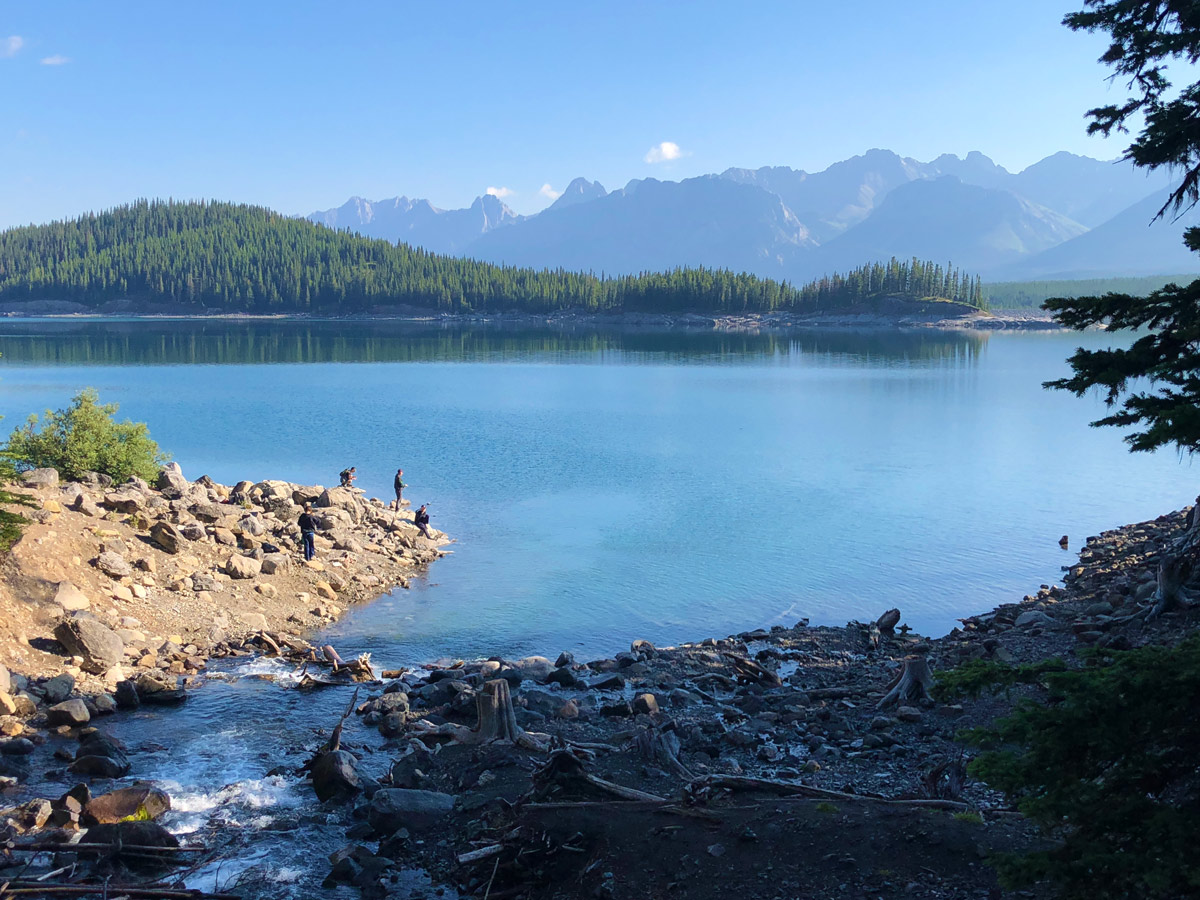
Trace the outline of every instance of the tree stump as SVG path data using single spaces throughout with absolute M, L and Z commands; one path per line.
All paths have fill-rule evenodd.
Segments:
M 924 655 L 905 658 L 901 672 L 889 691 L 879 702 L 876 708 L 880 709 L 897 704 L 901 701 L 915 701 L 927 698 L 933 681 L 932 671 Z

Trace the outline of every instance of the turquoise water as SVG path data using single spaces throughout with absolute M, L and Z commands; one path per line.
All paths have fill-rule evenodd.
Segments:
M 428 580 L 359 610 L 330 632 L 340 648 L 371 650 L 390 663 L 449 656 L 615 652 L 637 637 L 668 643 L 798 620 L 839 624 L 899 606 L 907 622 L 924 633 L 944 634 L 959 618 L 1055 581 L 1086 535 L 1188 504 L 1197 494 L 1196 471 L 1172 453 L 1130 455 L 1113 429 L 1088 429 L 1103 405 L 1039 387 L 1067 370 L 1064 360 L 1075 346 L 1109 344 L 1104 334 L 809 333 L 788 337 L 601 331 L 418 327 L 366 322 L 38 322 L 0 321 L 0 411 L 12 426 L 32 411 L 61 405 L 88 384 L 150 430 L 193 478 L 206 473 L 223 482 L 267 478 L 330 483 L 345 465 L 357 465 L 360 487 L 386 498 L 396 466 L 404 466 L 413 502 L 430 502 L 434 524 L 457 538 L 453 556 L 435 564 Z M 1064 532 L 1073 540 L 1070 554 L 1056 544 Z

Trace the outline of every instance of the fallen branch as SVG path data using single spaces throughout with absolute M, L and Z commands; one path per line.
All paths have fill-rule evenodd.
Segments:
M 83 852 L 130 851 L 144 853 L 207 852 L 208 848 L 192 846 L 184 847 L 170 847 L 118 844 L 86 843 L 88 842 L 68 843 L 37 842 L 39 843 L 16 844 L 6 848 L 12 851 L 43 852 Z
M 733 653 L 723 653 L 722 657 L 732 665 L 739 677 L 746 681 L 757 683 L 769 687 L 782 687 L 782 681 L 775 673 L 768 670 L 752 660 Z
M 800 797 L 808 799 L 822 799 L 846 801 L 865 801 L 896 805 L 962 811 L 970 808 L 966 803 L 944 799 L 896 799 L 866 794 L 851 794 L 790 782 L 746 776 L 710 775 L 693 780 L 684 790 L 692 794 L 707 788 L 723 788 L 729 790 L 764 790 L 786 797 Z
M 196 890 L 170 889 L 108 883 L 92 885 L 78 884 L 48 884 L 35 881 L 13 881 L 0 884 L 0 897 L 45 895 L 72 896 L 99 894 L 106 897 L 120 897 L 145 898 L 149 900 L 242 900 L 237 894 L 211 894 Z

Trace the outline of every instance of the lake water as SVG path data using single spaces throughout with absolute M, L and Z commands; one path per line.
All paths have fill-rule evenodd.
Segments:
M 367 491 L 388 498 L 396 465 L 404 465 L 413 501 L 430 501 L 435 524 L 457 538 L 454 555 L 435 563 L 427 580 L 354 610 L 324 634 L 346 657 L 368 650 L 382 669 L 449 656 L 575 652 L 581 659 L 625 649 L 634 637 L 669 643 L 799 620 L 838 624 L 898 606 L 918 631 L 941 635 L 961 616 L 1007 602 L 1056 579 L 1086 535 L 1177 508 L 1195 497 L 1195 472 L 1171 453 L 1130 456 L 1115 432 L 1085 426 L 1103 410 L 1099 402 L 1041 390 L 1040 382 L 1066 373 L 1065 358 L 1077 344 L 1105 345 L 1106 335 L 810 332 L 791 337 L 411 326 L 360 322 L 0 322 L 0 410 L 14 426 L 32 411 L 63 406 L 83 386 L 94 386 L 172 451 L 189 477 L 331 483 L 346 465 L 356 465 Z M 153 780 L 173 797 L 167 827 L 221 849 L 217 860 L 188 875 L 187 886 L 273 900 L 321 896 L 328 854 L 345 844 L 349 810 L 320 808 L 297 769 L 346 707 L 348 690 L 288 691 L 291 667 L 276 660 L 216 660 L 207 683 L 177 712 L 150 708 L 106 720 L 103 727 L 133 750 L 133 778 Z M 395 749 L 351 716 L 345 737 L 368 775 L 383 776 Z M 404 885 L 412 897 L 455 897 L 409 871 Z M 55 797 L 63 785 L 32 785 L 27 790 Z M 1057 547 L 1064 532 L 1073 538 L 1070 553 Z
M 638 637 L 665 644 L 799 620 L 837 624 L 899 606 L 906 621 L 922 633 L 944 634 L 959 618 L 1053 583 L 1088 534 L 1178 508 L 1196 497 L 1195 471 L 1171 452 L 1130 455 L 1114 429 L 1088 429 L 1103 404 L 1041 389 L 1041 381 L 1062 375 L 1073 347 L 1109 344 L 1106 334 L 813 332 L 767 336 L 404 325 L 392 322 L 0 321 L 0 410 L 14 426 L 32 411 L 63 406 L 78 389 L 91 385 L 129 417 L 144 421 L 191 478 L 207 473 L 223 483 L 268 478 L 328 484 L 353 463 L 367 492 L 387 499 L 395 469 L 402 464 L 414 503 L 430 501 L 434 524 L 459 541 L 423 582 L 355 612 L 330 632 L 340 647 L 370 650 L 390 664 L 445 656 L 614 653 Z M 1062 533 L 1072 538 L 1069 554 L 1057 546 Z

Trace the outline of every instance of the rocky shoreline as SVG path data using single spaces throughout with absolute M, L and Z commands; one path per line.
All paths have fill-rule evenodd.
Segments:
M 110 784 L 105 759 L 130 773 L 130 759 L 88 721 L 123 702 L 168 702 L 198 672 L 204 656 L 264 652 L 320 673 L 318 684 L 356 684 L 355 702 L 294 777 L 310 780 L 324 816 L 345 828 L 346 844 L 329 859 L 326 886 L 354 885 L 367 897 L 403 896 L 401 874 L 415 867 L 458 896 L 632 898 L 750 896 L 974 898 L 1006 896 L 981 860 L 993 852 L 1035 846 L 1042 838 L 985 786 L 966 777 L 958 729 L 990 721 L 1007 707 L 1003 697 L 948 704 L 933 700 L 922 677 L 975 658 L 1022 663 L 1056 656 L 1072 661 L 1078 648 L 1170 643 L 1195 629 L 1200 616 L 1188 610 L 1147 620 L 1159 558 L 1189 525 L 1188 509 L 1090 538 L 1063 580 L 990 612 L 965 618 L 949 635 L 931 639 L 911 633 L 892 610 L 873 622 L 834 627 L 780 627 L 667 648 L 636 639 L 625 654 L 580 664 L 570 656 L 461 661 L 385 673 L 337 659 L 297 637 L 357 598 L 373 597 L 437 556 L 438 545 L 414 546 L 406 513 L 393 514 L 376 501 L 321 491 L 327 538 L 323 571 L 293 564 L 258 580 L 314 597 L 317 582 L 340 562 L 346 576 L 323 612 L 299 602 L 276 605 L 231 573 L 237 558 L 266 562 L 272 541 L 296 556 L 283 504 L 312 489 L 275 482 L 185 488 L 167 475 L 156 489 L 135 484 L 142 506 L 121 507 L 126 487 L 40 485 L 35 490 L 46 513 L 14 549 L 0 585 L 53 575 L 36 569 L 54 530 L 64 531 L 89 500 L 105 514 L 89 529 L 96 579 L 79 589 L 100 621 L 118 611 L 144 570 L 133 558 L 131 575 L 105 574 L 101 561 L 107 539 L 146 545 L 155 524 L 168 521 L 181 531 L 193 517 L 204 537 L 182 539 L 199 561 L 186 585 L 178 556 L 160 548 L 154 589 L 160 598 L 220 596 L 231 621 L 224 635 L 193 628 L 151 651 L 128 634 L 121 681 L 83 656 L 52 677 L 17 678 L 8 692 L 22 707 L 0 721 L 8 737 L 0 757 L 18 768 L 26 752 L 49 740 L 79 742 L 55 752 L 85 787 L 0 812 L 10 842 L 79 840 L 78 824 L 103 821 L 89 809 L 136 801 L 152 820 L 163 799 L 91 797 Z M 205 522 L 198 510 L 225 489 L 267 527 L 263 535 L 240 519 Z M 174 841 L 143 823 L 116 823 L 143 831 L 123 842 Z M 85 707 L 83 722 L 54 711 L 65 703 Z M 231 531 L 239 546 L 222 543 L 217 528 Z M 270 896 L 247 881 L 244 896 Z M 99 598 L 96 585 L 108 585 L 114 599 Z
M 404 586 L 438 556 L 449 539 L 439 531 L 422 537 L 407 509 L 394 510 L 357 490 L 266 481 L 224 486 L 204 477 L 189 483 L 176 464 L 169 465 L 153 486 L 137 478 L 116 486 L 104 475 L 62 484 L 55 469 L 32 470 L 22 480 L 32 507 L 12 507 L 31 521 L 0 567 L 0 733 L 19 740 L 30 727 L 79 727 L 119 706 L 180 702 L 209 659 L 238 652 L 244 638 L 268 631 L 277 635 L 300 634 L 335 620 L 347 606 Z M 317 559 L 303 562 L 297 520 L 304 502 L 315 506 Z M 21 772 L 16 745 L 0 745 L 0 779 Z

